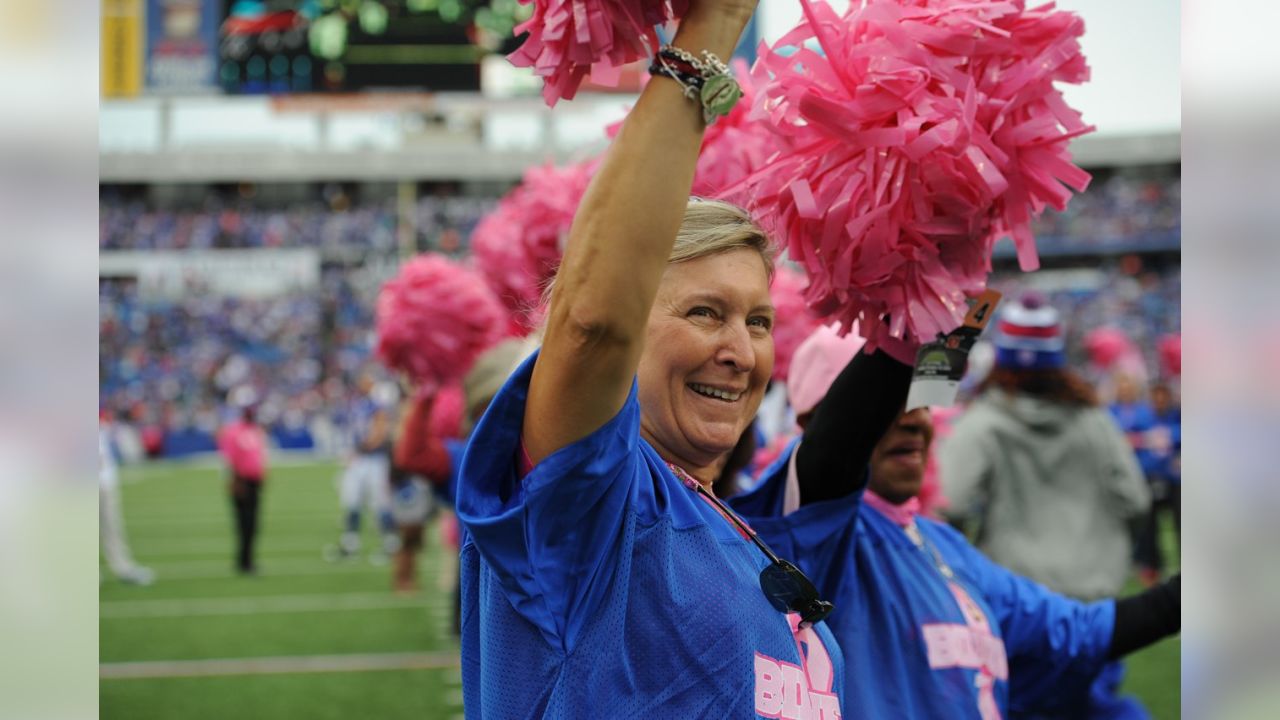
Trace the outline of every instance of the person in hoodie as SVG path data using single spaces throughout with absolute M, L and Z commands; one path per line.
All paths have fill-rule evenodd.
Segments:
M 977 398 L 956 422 L 951 436 L 940 451 L 942 487 L 950 502 L 946 515 L 957 523 L 969 523 L 978 549 L 996 563 L 1055 591 L 1086 602 L 1117 596 L 1131 573 L 1132 529 L 1149 509 L 1150 490 L 1132 447 L 1106 408 L 1099 405 L 1092 388 L 1067 367 L 1063 329 L 1058 312 L 1038 295 L 1028 294 L 1005 310 L 997 326 L 995 367 L 981 385 Z M 1124 702 L 1109 695 L 1122 678 L 1123 668 L 1117 662 L 1105 670 L 1095 689 L 1096 701 L 1091 716 L 1107 716 L 1106 707 Z M 1140 717 L 1145 714 L 1132 707 L 1120 716 Z

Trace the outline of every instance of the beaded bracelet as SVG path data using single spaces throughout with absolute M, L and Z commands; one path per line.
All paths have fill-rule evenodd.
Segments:
M 728 67 L 711 52 L 704 50 L 700 59 L 687 51 L 667 44 L 660 49 L 649 69 L 651 74 L 668 77 L 680 84 L 684 95 L 689 98 L 698 100 L 703 110 L 704 121 L 710 126 L 718 117 L 728 114 L 742 95 L 742 91 Z

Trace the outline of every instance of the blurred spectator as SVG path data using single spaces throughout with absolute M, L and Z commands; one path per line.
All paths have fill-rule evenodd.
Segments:
M 1180 408 L 1173 393 L 1167 385 L 1157 384 L 1151 388 L 1151 422 L 1140 438 L 1144 469 L 1150 484 L 1152 503 L 1150 511 L 1139 527 L 1135 557 L 1139 567 L 1139 576 L 1144 585 L 1150 586 L 1158 582 L 1166 566 L 1159 539 L 1160 516 L 1166 512 L 1171 514 L 1176 535 L 1180 543 L 1180 489 L 1181 417 Z
M 1006 306 L 997 326 L 995 367 L 988 375 L 977 398 L 954 423 L 952 435 L 941 448 L 940 465 L 944 492 L 952 505 L 945 511 L 951 517 L 976 521 L 979 548 L 998 563 L 1073 597 L 1092 600 L 1119 594 L 1129 573 L 1132 550 L 1128 521 L 1147 511 L 1150 496 L 1131 446 L 1106 411 L 1098 406 L 1090 387 L 1067 368 L 1060 317 L 1055 309 L 1032 295 Z
M 343 530 L 337 546 L 325 548 L 324 554 L 332 561 L 356 558 L 360 552 L 362 505 L 377 519 L 383 545 L 370 556 L 370 561 L 381 564 L 399 551 L 400 541 L 391 506 L 391 459 L 396 408 L 399 401 L 399 391 L 392 382 L 377 382 L 370 373 L 359 377 L 359 396 L 351 407 L 351 425 L 354 440 L 351 453 L 340 479 L 339 495 L 343 514 Z
M 261 493 L 266 471 L 267 443 L 265 434 L 256 421 L 256 394 L 249 385 L 233 389 L 229 404 L 239 411 L 239 418 L 218 430 L 217 445 L 231 473 L 228 488 L 234 512 L 237 531 L 235 570 L 244 575 L 256 574 L 257 568 L 254 558 L 254 544 L 257 535 Z
M 118 472 L 112 441 L 112 424 L 108 413 L 99 413 L 99 438 L 100 542 L 108 567 L 114 576 L 123 582 L 140 585 L 150 585 L 154 580 L 154 571 L 135 562 L 126 539 L 120 500 Z

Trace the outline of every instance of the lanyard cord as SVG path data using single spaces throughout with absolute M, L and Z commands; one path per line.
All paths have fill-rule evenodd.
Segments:
M 688 474 L 685 470 L 671 463 L 666 463 L 676 476 L 687 487 L 707 500 L 721 515 L 738 529 L 740 533 L 753 542 L 766 556 L 772 563 L 781 563 L 780 559 L 776 555 L 757 535 L 754 530 L 738 517 L 731 509 Z

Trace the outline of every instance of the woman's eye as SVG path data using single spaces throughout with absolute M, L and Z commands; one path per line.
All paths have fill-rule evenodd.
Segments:
M 771 329 L 773 324 L 770 318 L 763 316 L 757 316 L 749 319 L 748 324 L 753 327 L 758 327 L 767 330 Z
M 714 311 L 708 307 L 702 306 L 692 308 L 688 313 L 688 316 L 693 317 L 714 317 Z

